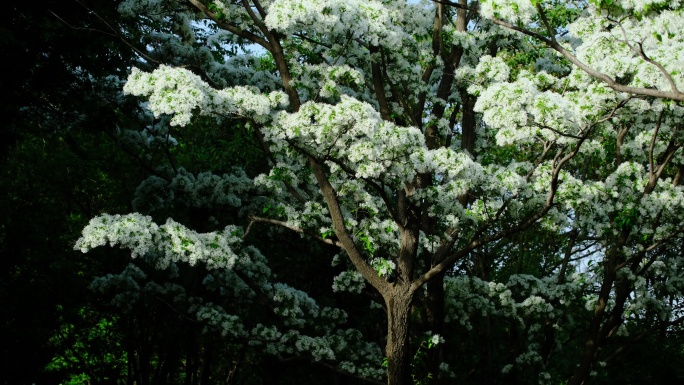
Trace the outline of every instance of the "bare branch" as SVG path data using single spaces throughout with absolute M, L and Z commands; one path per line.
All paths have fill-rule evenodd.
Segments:
M 312 237 L 321 242 L 331 245 L 336 246 L 341 248 L 343 246 L 340 242 L 332 240 L 333 239 L 324 238 L 319 234 L 309 231 L 303 229 L 285 222 L 273 219 L 254 216 L 249 216 L 250 222 L 248 227 L 248 231 L 245 232 L 244 237 L 247 236 L 251 227 L 252 223 L 266 223 L 276 225 L 293 231 L 298 233 L 307 235 Z
M 238 26 L 219 19 L 217 15 L 212 12 L 203 4 L 198 0 L 187 0 L 210 19 L 216 23 L 220 27 L 238 36 L 246 39 L 261 46 L 270 51 L 271 51 L 271 45 L 267 40 L 248 31 L 239 28 Z
M 264 35 L 265 36 L 269 36 L 271 35 L 269 31 L 267 26 L 265 24 L 262 19 L 255 14 L 247 0 L 241 0 L 244 9 L 245 9 L 249 16 L 259 29 Z
M 536 8 L 548 33 L 550 37 L 554 43 L 556 41 L 555 36 L 555 32 L 551 26 L 547 18 L 543 8 L 541 5 L 541 1 L 536 3 Z
M 546 125 L 540 124 L 536 125 L 541 128 L 549 130 L 561 136 L 576 139 L 581 139 L 581 136 L 570 134 L 564 133 L 561 131 Z
M 61 17 L 51 10 L 48 10 L 50 13 L 67 26 L 72 29 L 77 30 L 91 31 L 117 38 L 132 49 L 135 52 L 143 58 L 148 61 L 157 64 L 161 64 L 161 63 L 148 55 L 143 51 L 135 46 L 130 42 L 126 39 L 108 23 L 98 14 L 90 9 L 80 2 L 77 2 L 85 7 L 88 11 L 92 13 L 99 19 L 109 28 L 111 32 L 109 32 L 93 28 L 89 28 L 79 27 L 74 26 L 69 23 Z
M 267 15 L 259 0 L 253 0 L 253 2 L 259 13 L 262 18 L 265 18 Z

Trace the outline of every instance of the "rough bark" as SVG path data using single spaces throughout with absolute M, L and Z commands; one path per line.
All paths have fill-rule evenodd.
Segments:
M 412 295 L 409 290 L 409 285 L 397 285 L 388 292 L 385 299 L 387 307 L 387 320 L 388 324 L 386 352 L 388 367 L 387 375 L 388 385 L 412 385 L 411 372 L 411 353 L 409 343 L 409 336 L 410 312 L 412 299 Z

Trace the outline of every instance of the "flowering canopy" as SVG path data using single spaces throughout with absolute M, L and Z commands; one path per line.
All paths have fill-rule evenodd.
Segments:
M 253 223 L 270 223 L 340 248 L 349 269 L 331 281 L 334 290 L 362 291 L 366 281 L 382 295 L 388 318 L 388 382 L 407 384 L 410 305 L 434 290 L 443 290 L 437 303 L 421 302 L 430 312 L 443 308 L 442 321 L 434 321 L 432 332 L 445 320 L 470 328 L 472 312 L 514 320 L 525 332 L 527 347 L 498 370 L 505 375 L 526 367 L 538 371 L 540 381 L 550 380 L 551 354 L 560 338 L 579 326 L 567 311 L 580 300 L 586 308 L 588 346 L 576 369 L 556 374 L 582 384 L 601 358 L 600 345 L 644 319 L 669 326 L 682 315 L 679 296 L 684 280 L 681 258 L 667 249 L 681 241 L 684 212 L 682 133 L 684 72 L 684 15 L 678 1 L 602 1 L 589 4 L 543 1 L 421 2 L 308 0 L 188 2 L 189 8 L 161 0 L 129 0 L 121 5 L 122 14 L 145 14 L 174 31 L 154 38 L 158 44 L 149 49 L 171 55 L 174 63 L 198 63 L 191 69 L 166 64 L 148 72 L 133 68 L 123 91 L 142 98 L 155 117 L 170 116 L 170 126 L 190 126 L 198 115 L 212 116 L 219 121 L 236 117 L 244 121 L 258 138 L 272 168 L 259 176 L 192 174 L 177 169 L 171 181 L 149 180 L 140 187 L 137 199 L 143 205 L 146 195 L 161 207 L 180 196 L 201 207 L 226 204 L 241 208 L 241 215 L 221 232 L 199 234 L 170 219 L 161 227 L 142 214 L 95 217 L 76 245 L 82 252 L 107 243 L 131 249 L 132 255 L 153 258 L 162 269 L 179 262 L 205 263 L 218 274 L 206 282 L 269 297 L 284 329 L 258 323 L 250 332 L 240 317 L 210 303 L 196 310 L 197 318 L 254 340 L 272 355 L 309 352 L 314 359 L 334 362 L 340 370 L 379 379 L 382 375 L 377 345 L 366 344 L 367 352 L 344 358 L 340 356 L 357 331 L 329 328 L 306 336 L 304 329 L 336 309 L 321 310 L 305 293 L 273 281 L 264 255 L 242 239 Z M 546 266 L 537 277 L 522 272 L 493 275 L 513 263 L 511 236 L 542 232 L 563 241 L 539 262 Z M 248 41 L 264 48 L 266 54 L 221 57 L 226 45 Z M 448 376 L 448 363 L 435 363 Z

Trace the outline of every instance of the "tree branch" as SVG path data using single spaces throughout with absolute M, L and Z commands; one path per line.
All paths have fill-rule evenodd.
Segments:
M 554 166 L 552 175 L 551 184 L 545 204 L 538 212 L 528 218 L 523 222 L 517 225 L 498 232 L 489 236 L 481 237 L 474 240 L 430 269 L 420 277 L 412 282 L 411 290 L 415 292 L 424 284 L 434 277 L 445 271 L 459 259 L 483 245 L 503 238 L 509 235 L 523 231 L 530 227 L 545 215 L 553 207 L 554 199 L 558 186 L 559 174 L 564 164 L 577 155 L 583 143 L 588 137 L 591 131 L 592 125 L 585 133 L 582 139 L 578 141 L 576 147 L 569 153 L 565 157 L 561 158 L 562 153 L 561 149 L 556 155 L 553 162 Z
M 92 28 L 77 27 L 72 25 L 58 15 L 53 11 L 48 9 L 50 13 L 67 26 L 72 29 L 77 30 L 91 31 L 117 38 L 132 49 L 135 52 L 143 58 L 148 61 L 156 64 L 160 64 L 162 63 L 151 57 L 141 50 L 136 47 L 130 42 L 122 36 L 105 20 L 96 12 L 91 9 L 81 2 L 76 2 L 86 8 L 88 12 L 92 13 L 101 21 L 108 27 L 111 32 L 103 31 L 98 29 Z
M 343 248 L 356 268 L 373 287 L 375 287 L 384 297 L 388 289 L 389 284 L 385 279 L 379 276 L 375 270 L 366 262 L 365 258 L 356 245 L 350 235 L 346 227 L 343 215 L 337 199 L 337 194 L 327 178 L 322 164 L 317 163 L 313 158 L 309 158 L 309 163 L 317 180 L 320 189 L 327 204 L 330 215 L 336 235 Z
M 386 121 L 391 121 L 391 116 L 390 109 L 384 94 L 384 89 L 381 68 L 380 70 L 379 58 L 373 58 L 373 56 L 381 54 L 380 48 L 376 46 L 370 46 L 371 63 L 371 67 L 374 91 L 378 102 L 382 119 Z
M 649 167 L 650 165 L 649 174 L 649 179 L 653 178 L 655 173 L 654 166 L 654 160 L 653 155 L 655 144 L 659 130 L 660 129 L 665 110 L 662 110 L 659 114 L 657 122 L 652 138 L 649 148 Z
M 340 242 L 330 239 L 324 238 L 319 234 L 309 231 L 308 231 L 285 222 L 273 219 L 254 216 L 249 216 L 250 222 L 245 233 L 243 237 L 247 237 L 253 223 L 266 223 L 276 225 L 293 231 L 298 233 L 307 235 L 312 237 L 324 243 L 335 246 L 342 248 L 342 245 Z
M 217 15 L 212 12 L 203 4 L 198 0 L 187 0 L 210 19 L 216 23 L 220 27 L 238 36 L 257 44 L 270 51 L 270 44 L 267 40 L 248 31 L 244 30 L 233 24 L 220 20 Z
M 621 30 L 623 35 L 625 44 L 634 52 L 647 62 L 657 67 L 661 73 L 665 76 L 673 92 L 678 92 L 677 87 L 672 77 L 661 64 L 653 60 L 646 55 L 643 49 L 643 43 L 637 42 L 639 49 L 633 46 L 629 41 L 625 30 L 623 26 L 619 21 L 608 18 L 608 20 L 613 22 L 617 24 Z
M 614 79 L 607 75 L 593 69 L 581 61 L 575 56 L 555 41 L 535 32 L 495 18 L 487 18 L 493 23 L 508 29 L 513 30 L 534 38 L 542 42 L 562 55 L 566 59 L 592 77 L 603 82 L 609 87 L 616 91 L 632 94 L 680 101 L 684 101 L 684 94 L 676 89 L 669 91 L 665 91 L 654 89 L 628 86 L 620 84 Z M 453 7 L 465 9 L 478 13 L 478 10 L 446 0 L 431 0 L 434 2 L 448 5 Z

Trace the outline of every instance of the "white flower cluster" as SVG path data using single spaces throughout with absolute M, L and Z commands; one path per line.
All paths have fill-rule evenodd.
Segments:
M 361 273 L 356 270 L 347 270 L 334 277 L 333 281 L 332 288 L 334 292 L 341 292 L 343 291 L 355 293 L 361 293 L 365 287 L 366 283 L 365 279 Z
M 492 315 L 514 319 L 523 325 L 541 318 L 558 318 L 563 316 L 563 307 L 572 303 L 579 294 L 581 286 L 573 282 L 558 284 L 551 278 L 540 279 L 532 276 L 519 274 L 511 276 L 506 284 L 493 282 L 487 282 L 475 277 L 453 277 L 445 280 L 445 289 L 448 294 L 446 305 L 447 312 L 446 321 L 456 321 L 468 329 L 472 328 L 470 321 L 471 315 Z
M 447 22 L 440 40 L 463 50 L 452 88 L 444 99 L 435 95 L 446 63 L 432 50 L 434 8 L 424 3 L 369 0 L 262 1 L 266 25 L 280 37 L 293 77 L 291 84 L 304 103 L 297 112 L 284 111 L 288 102 L 272 57 L 243 55 L 217 60 L 236 39 L 211 28 L 199 32 L 190 15 L 175 11 L 174 4 L 157 0 L 126 0 L 119 11 L 130 16 L 155 11 L 152 19 L 169 27 L 154 31 L 147 42 L 151 53 L 195 65 L 215 84 L 232 87 L 219 90 L 185 69 L 162 66 L 149 74 L 133 68 L 124 92 L 149 97 L 148 107 L 156 117 L 170 118 L 170 125 L 188 125 L 195 114 L 240 115 L 257 124 L 277 162 L 270 170 L 256 178 L 253 185 L 263 193 L 261 213 L 326 238 L 332 236 L 329 214 L 307 164 L 307 156 L 325 163 L 349 232 L 381 276 L 396 274 L 393 257 L 399 247 L 399 231 L 382 198 L 392 200 L 403 190 L 410 202 L 435 219 L 434 233 L 420 232 L 419 253 L 431 252 L 446 236 L 441 229 L 458 228 L 458 241 L 469 239 L 479 224 L 499 218 L 488 231 L 522 221 L 545 204 L 557 150 L 569 152 L 588 134 L 577 154 L 561 171 L 553 208 L 539 222 L 541 228 L 563 234 L 571 227 L 582 230 L 579 237 L 599 239 L 571 269 L 584 266 L 569 282 L 558 284 L 555 277 L 510 276 L 505 283 L 458 276 L 445 279 L 447 319 L 469 329 L 479 315 L 516 322 L 529 345 L 504 371 L 541 364 L 540 342 L 547 327 L 562 335 L 574 325 L 568 316 L 580 304 L 593 311 L 596 302 L 595 287 L 602 277 L 600 258 L 617 247 L 615 237 L 629 229 L 630 239 L 618 249 L 621 257 L 631 258 L 679 230 L 684 212 L 684 190 L 665 177 L 646 195 L 649 179 L 668 151 L 681 142 L 679 127 L 684 109 L 673 103 L 634 97 L 612 112 L 626 97 L 548 53 L 535 63 L 536 72 L 508 68 L 511 52 L 534 52 L 514 33 L 492 25 L 487 16 L 522 24 L 534 21 L 536 1 L 481 0 L 477 31 L 460 32 Z M 175 267 L 174 262 L 204 262 L 215 271 L 203 281 L 208 289 L 237 305 L 228 310 L 204 301 L 192 308 L 194 316 L 227 338 L 248 338 L 251 346 L 269 354 L 306 356 L 314 360 L 339 361 L 340 370 L 376 379 L 382 376 L 380 348 L 365 342 L 358 331 L 340 329 L 339 321 L 347 316 L 336 309 L 320 308 L 307 294 L 282 283 L 274 283 L 264 256 L 254 247 L 243 247 L 240 228 L 230 226 L 220 233 L 198 234 L 171 220 L 160 226 L 138 213 L 125 216 L 103 215 L 92 220 L 75 247 L 83 251 L 108 243 L 130 249 L 134 257 L 145 256 L 161 267 Z M 661 64 L 676 86 L 684 87 L 684 15 L 679 1 L 621 0 L 602 10 L 591 4 L 559 42 L 583 62 L 628 86 L 671 90 L 670 79 L 629 45 Z M 170 182 L 153 176 L 138 188 L 139 207 L 161 207 L 176 199 L 204 208 L 216 205 L 245 206 L 244 195 L 254 187 L 246 175 L 191 174 L 181 169 Z M 640 271 L 622 269 L 618 278 L 634 287 L 623 314 L 627 321 L 676 318 L 679 292 L 684 288 L 684 268 L 676 258 L 646 255 Z M 119 306 L 139 302 L 140 293 L 165 291 L 182 299 L 183 291 L 173 285 L 145 284 L 143 271 L 131 265 L 124 273 L 94 282 L 93 287 L 120 289 Z M 477 145 L 472 155 L 460 150 L 457 125 L 446 118 L 469 100 L 464 90 L 477 99 Z M 215 1 L 217 13 L 243 31 L 263 36 L 239 2 Z M 380 62 L 392 120 L 422 127 L 404 127 L 381 118 L 370 64 Z M 333 291 L 361 292 L 366 284 L 360 273 L 350 269 L 334 278 Z M 440 141 L 456 133 L 450 148 L 427 149 L 423 127 L 436 127 Z M 246 323 L 248 308 L 258 301 L 268 302 L 270 318 Z M 128 135 L 130 142 L 148 146 L 162 137 L 152 129 Z M 431 175 L 426 188 L 416 188 L 416 176 Z M 544 145 L 552 146 L 545 160 L 538 161 Z M 495 45 L 499 51 L 495 57 L 481 55 Z M 676 166 L 684 161 L 681 149 L 673 158 Z M 549 381 L 549 373 L 541 372 L 539 383 Z M 442 343 L 439 336 L 430 336 L 432 344 Z M 665 295 L 674 299 L 669 303 L 657 300 Z M 382 48 L 377 54 L 368 54 L 376 45 Z M 438 117 L 437 107 L 448 110 Z M 288 196 L 294 190 L 301 200 Z
M 595 69 L 617 79 L 622 79 L 625 83 L 638 87 L 653 87 L 663 90 L 671 90 L 671 84 L 658 67 L 643 59 L 639 51 L 643 49 L 646 56 L 661 65 L 669 74 L 676 85 L 681 88 L 684 84 L 684 74 L 679 70 L 684 62 L 681 52 L 684 48 L 684 40 L 680 31 L 684 28 L 683 11 L 677 2 L 653 1 L 624 1 L 618 3 L 623 9 L 622 14 L 611 16 L 616 20 L 621 20 L 620 25 L 608 21 L 605 16 L 606 11 L 590 8 L 594 12 L 589 12 L 569 26 L 570 35 L 582 42 L 576 49 L 577 57 Z M 669 7 L 647 17 L 640 17 L 640 13 L 655 5 L 667 5 L 662 3 L 667 3 Z
M 262 255 L 252 247 L 247 247 L 241 253 L 241 258 L 229 269 L 219 269 L 206 276 L 202 283 L 209 289 L 230 300 L 231 307 L 220 306 L 202 299 L 187 296 L 183 287 L 173 282 L 159 284 L 149 279 L 140 267 L 131 264 L 120 274 L 97 278 L 90 287 L 98 293 L 112 295 L 111 303 L 125 311 L 129 311 L 140 302 L 144 295 L 153 295 L 157 298 L 166 298 L 173 302 L 176 309 L 183 311 L 205 325 L 205 333 L 215 333 L 228 340 L 248 340 L 250 346 L 264 353 L 283 357 L 292 356 L 308 357 L 316 361 L 340 361 L 342 370 L 371 378 L 380 379 L 384 373 L 380 366 L 382 355 L 380 348 L 375 344 L 366 342 L 358 330 L 341 328 L 347 317 L 344 311 L 327 307 L 320 310 L 316 302 L 305 293 L 282 283 L 270 282 L 271 274 Z M 258 323 L 251 327 L 245 320 L 254 318 L 250 310 L 256 297 L 268 301 L 272 314 L 263 320 L 269 324 Z M 120 229 L 118 222 L 134 222 L 143 223 L 146 218 L 105 216 L 98 222 L 111 225 L 111 229 Z M 119 237 L 110 237 L 105 241 L 130 247 L 132 242 Z M 81 239 L 82 247 L 88 248 L 103 244 L 101 240 Z M 169 277 L 178 276 L 171 268 Z M 125 229 L 130 230 L 135 228 L 129 224 Z
M 398 18 L 403 13 L 395 12 L 388 3 L 374 0 L 353 0 L 349 1 L 333 0 L 311 0 L 304 2 L 292 0 L 274 0 L 268 8 L 265 24 L 270 28 L 286 34 L 290 34 L 296 31 L 301 31 L 302 27 L 310 28 L 317 32 L 325 34 L 342 35 L 348 32 L 364 36 L 368 43 L 372 45 L 382 45 L 389 48 L 400 47 L 405 31 L 397 27 Z
M 184 288 L 180 285 L 172 281 L 176 275 L 176 271 L 172 268 L 166 271 L 168 277 L 171 281 L 160 283 L 151 280 L 145 272 L 138 266 L 130 262 L 127 267 L 119 274 L 109 274 L 105 276 L 95 278 L 90 285 L 90 289 L 96 293 L 108 299 L 109 303 L 124 312 L 129 312 L 136 307 L 145 306 L 145 298 L 164 297 L 176 304 L 181 304 L 187 302 L 188 298 Z
M 118 12 L 126 16 L 130 17 L 158 10 L 162 8 L 164 1 L 162 0 L 126 0 L 120 3 L 118 8 Z
M 681 317 L 684 312 L 677 297 L 684 288 L 684 274 L 681 261 L 670 256 L 664 256 L 660 259 L 653 261 L 649 269 L 645 260 L 639 267 L 639 275 L 627 267 L 618 271 L 618 276 L 621 281 L 627 281 L 633 288 L 633 292 L 627 300 L 623 312 L 623 318 L 627 324 L 644 320 L 652 322 L 669 322 Z M 626 328 L 622 332 L 627 332 Z
M 252 189 L 253 181 L 240 169 L 235 169 L 232 174 L 216 175 L 209 172 L 200 173 L 196 176 L 188 172 L 183 168 L 179 168 L 177 174 L 169 181 L 157 176 L 152 176 L 143 181 L 137 188 L 133 204 L 134 209 L 141 211 L 149 211 L 169 206 L 175 203 L 195 207 L 212 207 L 223 206 L 240 207 L 243 203 L 241 198 L 244 194 Z
M 537 12 L 533 2 L 528 0 L 510 0 L 506 1 L 498 0 L 485 0 L 480 2 L 480 13 L 487 18 L 496 18 L 501 19 L 515 23 L 528 23 Z
M 117 137 L 118 142 L 126 148 L 139 149 L 144 149 L 153 148 L 157 145 L 175 147 L 178 143 L 176 139 L 169 133 L 169 126 L 170 118 L 164 117 L 155 121 L 152 114 L 145 109 L 145 113 L 141 114 L 140 119 L 149 123 L 143 130 L 119 130 Z
M 319 96 L 323 98 L 331 98 L 336 97 L 342 94 L 349 95 L 355 94 L 354 89 L 364 85 L 364 77 L 362 73 L 355 69 L 346 65 L 327 65 L 317 64 L 315 65 L 304 65 L 300 66 L 294 85 L 299 92 L 302 100 L 311 100 L 318 99 Z
M 145 73 L 136 68 L 133 69 L 124 88 L 125 93 L 140 96 L 147 96 L 149 101 L 148 107 L 157 117 L 163 114 L 172 115 L 171 124 L 183 126 L 189 124 L 194 113 L 198 111 L 204 114 L 234 114 L 244 116 L 248 116 L 258 122 L 265 122 L 269 120 L 273 109 L 286 106 L 288 102 L 287 96 L 282 91 L 275 91 L 264 96 L 253 88 L 238 86 L 221 90 L 216 90 L 210 86 L 198 76 L 188 70 L 165 66 L 161 66 L 151 73 Z
M 461 82 L 467 87 L 468 93 L 475 95 L 479 95 L 490 83 L 497 83 L 509 81 L 510 69 L 506 63 L 499 57 L 494 57 L 487 55 L 479 58 L 479 61 L 475 67 L 467 66 L 459 66 L 455 74 L 456 79 Z
M 615 99 L 614 93 L 606 92 L 604 87 L 587 88 L 584 84 L 578 90 L 567 90 L 567 84 L 544 72 L 533 74 L 522 70 L 514 82 L 494 83 L 482 92 L 474 109 L 483 114 L 483 119 L 488 125 L 497 130 L 496 139 L 499 146 L 513 144 L 534 143 L 537 139 L 554 140 L 560 143 L 568 143 L 571 137 L 580 135 L 594 116 Z M 543 90 L 548 87 L 554 87 L 550 90 Z M 562 87 L 556 92 L 555 87 Z
M 374 258 L 370 260 L 370 265 L 377 271 L 378 275 L 385 277 L 390 277 L 393 273 L 396 268 L 396 264 L 392 260 L 388 260 L 383 258 Z
M 217 328 L 220 332 L 221 336 L 234 338 L 245 337 L 247 334 L 241 320 L 238 316 L 227 314 L 223 308 L 219 306 L 207 303 L 198 306 L 195 315 L 198 321 L 205 322 L 210 326 Z
M 135 304 L 140 300 L 143 282 L 147 277 L 145 273 L 139 268 L 130 262 L 127 267 L 119 274 L 109 274 L 105 276 L 94 279 L 89 288 L 99 294 L 103 294 L 109 291 L 115 291 L 116 293 L 110 303 L 125 312 L 130 311 Z
M 531 367 L 537 367 L 542 361 L 541 348 L 545 340 L 548 327 L 552 324 L 554 335 L 559 336 L 569 336 L 577 325 L 571 315 L 577 308 L 577 304 L 586 292 L 588 283 L 575 280 L 559 284 L 554 276 L 540 278 L 523 274 L 515 274 L 510 276 L 506 283 L 487 282 L 475 277 L 448 277 L 445 281 L 446 301 L 445 305 L 446 321 L 457 323 L 469 331 L 480 317 L 489 317 L 507 322 L 515 322 L 520 332 L 519 336 L 525 340 L 526 350 L 516 356 L 514 361 L 502 367 L 501 371 L 504 375 L 512 370 L 526 371 Z M 557 344 L 553 349 L 562 349 L 561 345 Z
M 272 293 L 270 294 L 274 304 L 274 313 L 282 317 L 286 326 L 304 326 L 308 320 L 318 317 L 319 309 L 314 300 L 305 293 L 301 291 L 280 283 L 274 283 L 272 289 Z
M 212 60 L 207 62 L 212 65 L 208 70 L 212 76 L 212 81 L 223 86 L 244 86 L 248 85 L 257 88 L 263 92 L 272 92 L 282 88 L 282 86 L 279 79 L 269 66 L 264 64 L 264 57 L 254 54 L 245 54 L 227 57 L 224 62 L 220 63 Z M 216 41 L 226 36 L 234 38 L 234 35 L 227 33 L 221 29 L 216 35 L 212 35 L 207 41 L 208 45 L 224 43 Z
M 233 249 L 240 247 L 242 230 L 237 227 L 228 225 L 221 233 L 197 233 L 170 219 L 164 224 L 160 226 L 153 222 L 151 217 L 135 213 L 122 216 L 105 214 L 92 219 L 83 231 L 82 237 L 78 239 L 74 248 L 84 253 L 96 247 L 107 245 L 113 246 L 118 245 L 131 250 L 132 257 L 138 257 L 153 253 L 157 256 L 156 264 L 160 268 L 165 268 L 174 262 L 182 261 L 193 265 L 200 261 L 206 263 L 209 268 L 232 268 L 238 258 Z
M 296 140 L 313 153 L 323 157 L 327 154 L 332 157 L 345 161 L 346 165 L 353 169 L 357 178 L 383 178 L 400 185 L 411 180 L 415 173 L 414 167 L 402 155 L 411 154 L 424 145 L 423 135 L 418 129 L 410 127 L 400 127 L 382 120 L 379 114 L 371 105 L 343 95 L 340 102 L 334 105 L 310 102 L 303 105 L 297 113 L 281 112 L 265 137 L 270 141 L 278 144 L 284 140 Z
M 431 334 L 430 341 L 430 343 L 434 346 L 445 343 L 445 339 L 441 336 L 438 334 L 434 334 L 433 336 L 431 332 L 428 334 Z
M 384 371 L 380 366 L 382 359 L 382 354 L 380 349 L 377 345 L 365 342 L 359 331 L 352 329 L 336 329 L 323 336 L 311 336 L 302 334 L 294 329 L 283 333 L 276 328 L 258 324 L 251 332 L 252 336 L 249 344 L 254 347 L 262 347 L 265 353 L 280 356 L 297 355 L 310 357 L 313 361 L 332 361 L 339 360 L 338 367 L 345 372 L 369 378 L 380 379 L 385 375 Z

